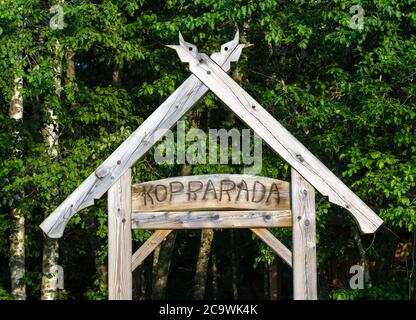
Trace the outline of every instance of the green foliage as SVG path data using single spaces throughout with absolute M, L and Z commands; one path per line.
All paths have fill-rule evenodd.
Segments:
M 0 182 L 0 284 L 9 283 L 7 267 L 11 208 L 18 207 L 26 215 L 27 255 L 29 297 L 38 299 L 43 236 L 37 225 L 60 203 L 134 130 L 188 77 L 189 72 L 172 51 L 162 45 L 176 43 L 179 30 L 203 52 L 211 53 L 219 50 L 221 44 L 231 39 L 238 26 L 243 41 L 255 44 L 244 51 L 239 62 L 232 66 L 232 76 L 275 117 L 384 219 L 385 223 L 373 240 L 363 237 L 363 242 L 370 247 L 367 254 L 382 269 L 377 273 L 388 274 L 404 266 L 393 264 L 392 253 L 400 242 L 408 241 L 416 223 L 415 179 L 416 173 L 416 87 L 415 83 L 416 47 L 416 2 L 412 0 L 391 1 L 381 0 L 360 2 L 365 11 L 364 29 L 360 31 L 349 28 L 351 1 L 202 0 L 136 1 L 66 1 L 64 5 L 64 30 L 54 30 L 49 27 L 51 2 L 38 0 L 5 0 L 0 3 Z M 92 207 L 83 211 L 71 220 L 61 245 L 61 264 L 77 270 L 74 260 L 85 266 L 85 274 L 70 275 L 71 282 L 81 284 L 64 294 L 64 298 L 102 299 L 106 296 L 99 288 L 94 262 L 96 255 L 103 264 L 106 258 L 106 202 L 104 197 Z M 357 261 L 357 248 L 350 235 L 350 222 L 343 216 L 347 213 L 317 196 L 318 260 L 323 269 L 332 261 Z M 246 128 L 238 118 L 230 115 L 223 104 L 209 93 L 191 112 L 202 114 L 199 128 Z M 153 150 L 133 168 L 134 181 L 145 181 L 179 175 L 180 165 L 154 164 Z M 381 285 L 385 277 L 379 276 L 373 289 L 361 292 L 344 290 L 334 292 L 331 298 L 378 299 L 406 298 L 399 289 Z M 261 175 L 286 180 L 290 178 L 288 166 L 264 145 Z M 45 124 L 50 123 L 49 108 L 57 115 L 59 137 L 58 158 L 54 162 L 47 153 L 42 134 Z M 24 120 L 16 122 L 8 117 L 9 102 L 13 95 L 15 77 L 23 76 Z M 192 174 L 242 173 L 243 165 L 194 165 Z M 253 258 L 252 264 L 269 263 L 273 257 L 269 249 L 258 241 L 260 254 Z M 60 97 L 55 94 L 55 65 L 62 66 L 62 91 Z M 290 231 L 273 230 L 277 237 L 290 248 Z M 134 235 L 135 246 L 150 237 L 150 232 L 135 230 Z M 68 56 L 74 54 L 75 75 L 71 78 Z M 121 71 L 121 84 L 112 79 L 118 67 Z M 400 280 L 409 276 L 400 272 Z M 0 290 L 0 298 L 8 295 Z M 192 125 L 186 116 L 187 128 Z M 61 50 L 55 49 L 58 40 Z
M 0 287 L 0 300 L 13 300 L 13 298 L 4 288 Z
M 331 299 L 336 300 L 405 300 L 409 299 L 409 294 L 408 287 L 409 283 L 404 283 L 402 278 L 387 276 L 388 281 L 381 283 L 377 286 L 360 290 L 360 289 L 352 290 L 354 289 L 341 289 L 335 290 L 331 292 Z M 416 285 L 415 281 L 409 285 Z

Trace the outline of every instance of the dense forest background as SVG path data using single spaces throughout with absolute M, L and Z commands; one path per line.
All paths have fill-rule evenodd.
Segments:
M 317 197 L 318 285 L 320 299 L 416 299 L 416 202 L 415 198 L 416 150 L 416 0 L 359 0 L 364 11 L 363 29 L 352 28 L 350 8 L 356 1 L 253 0 L 73 1 L 0 0 L 0 299 L 105 299 L 107 294 L 107 224 L 105 196 L 73 218 L 60 241 L 46 239 L 38 225 L 136 128 L 190 75 L 188 68 L 166 44 L 177 44 L 179 31 L 202 52 L 211 53 L 219 50 L 221 44 L 231 40 L 238 27 L 242 42 L 254 45 L 244 50 L 239 61 L 232 64 L 231 76 L 386 221 L 374 235 L 361 235 L 346 210 L 330 204 L 324 197 Z M 175 231 L 134 274 L 134 299 L 193 299 L 292 299 L 291 269 L 246 230 Z M 134 183 L 188 174 L 242 173 L 243 165 L 158 165 L 153 161 L 153 150 L 133 168 Z M 247 128 L 212 94 L 207 94 L 184 119 L 188 128 Z M 289 167 L 264 144 L 261 175 L 290 181 Z M 354 263 L 365 266 L 365 290 L 350 290 L 349 270 Z M 65 289 L 56 290 L 49 276 L 56 262 L 65 270 Z M 290 248 L 291 231 L 277 228 L 273 233 Z M 148 238 L 152 232 L 134 231 L 134 250 Z M 58 3 L 63 9 L 63 28 L 52 28 L 51 23 L 59 26 L 59 9 L 49 10 Z

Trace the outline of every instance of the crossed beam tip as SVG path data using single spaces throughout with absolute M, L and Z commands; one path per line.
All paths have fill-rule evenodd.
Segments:
M 197 58 L 199 53 L 198 49 L 195 45 L 184 40 L 183 34 L 179 31 L 179 45 L 165 45 L 165 46 L 175 50 L 178 54 L 182 62 L 190 62 L 194 59 L 191 58 Z M 237 29 L 235 34 L 233 40 L 232 40 L 221 45 L 221 49 L 220 54 L 224 54 L 225 51 L 232 52 L 233 50 L 246 48 L 252 46 L 252 44 L 243 44 L 239 43 L 239 30 Z

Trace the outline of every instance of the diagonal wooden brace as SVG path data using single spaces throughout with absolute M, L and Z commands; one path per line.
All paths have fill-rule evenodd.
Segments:
M 279 256 L 291 267 L 292 267 L 292 254 L 290 250 L 273 235 L 270 231 L 265 228 L 251 228 L 250 230 L 255 234 L 266 244 L 267 244 L 272 251 Z
M 174 230 L 170 229 L 166 230 L 156 230 L 137 251 L 133 254 L 132 259 L 132 271 L 134 271 L 137 267 L 141 265 L 146 258 L 152 253 L 155 248 L 161 244 L 169 234 Z

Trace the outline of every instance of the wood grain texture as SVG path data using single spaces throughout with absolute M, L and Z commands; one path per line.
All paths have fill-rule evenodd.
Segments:
M 271 232 L 266 229 L 262 228 L 251 228 L 251 231 L 257 235 L 262 241 L 268 245 L 273 252 L 279 256 L 290 266 L 292 266 L 292 254 L 290 250 L 282 243 L 277 239 L 275 237 Z
M 132 259 L 132 271 L 134 271 L 137 267 L 141 265 L 146 258 L 154 251 L 156 247 L 158 247 L 173 230 L 156 230 L 137 251 L 133 254 Z
M 296 170 L 292 169 L 291 174 L 292 215 L 293 268 L 293 278 L 294 300 L 317 300 L 317 277 L 316 254 L 316 239 L 315 206 L 315 190 Z
M 208 175 L 177 177 L 141 183 L 133 185 L 132 190 L 132 210 L 137 212 L 142 211 L 188 211 L 222 209 L 225 210 L 240 209 L 249 210 L 290 210 L 289 197 L 289 183 L 284 181 L 263 177 L 247 175 L 218 174 L 216 175 Z
M 358 223 L 362 232 L 367 233 L 372 233 L 384 222 L 357 196 L 323 164 L 251 96 L 230 77 L 213 61 L 206 54 L 200 53 L 196 57 L 190 54 L 185 46 L 174 46 L 183 62 L 189 62 L 190 70 L 237 115 L 251 128 L 277 153 L 304 177 L 322 194 L 329 197 L 329 201 L 345 208 L 352 214 Z
M 152 115 L 148 118 L 76 189 L 72 192 L 58 208 L 41 223 L 40 227 L 50 238 L 60 238 L 70 218 L 84 208 L 93 205 L 95 199 L 99 199 L 109 188 L 167 132 L 196 102 L 208 92 L 208 88 L 192 74 L 161 106 L 154 111 Z M 223 66 L 225 71 L 229 71 L 230 67 L 230 62 L 237 61 L 241 53 L 242 48 L 235 39 L 227 44 L 228 50 L 212 54 L 213 59 L 219 66 Z
M 289 210 L 283 210 L 281 211 L 210 211 L 178 212 L 132 212 L 132 228 L 139 229 L 187 229 L 210 228 L 237 228 L 272 227 L 291 227 L 291 214 Z
M 108 287 L 108 296 L 109 300 L 132 300 L 132 273 L 131 269 L 132 263 L 132 248 L 131 225 L 131 170 L 130 169 L 108 190 L 108 276 L 109 280 Z

